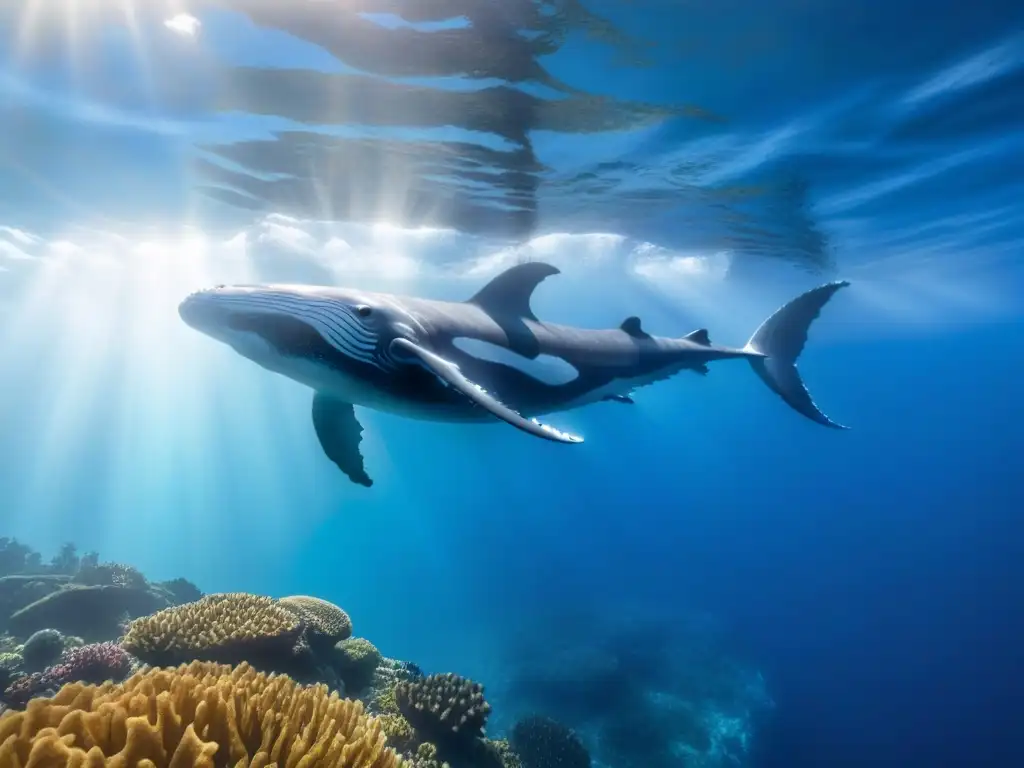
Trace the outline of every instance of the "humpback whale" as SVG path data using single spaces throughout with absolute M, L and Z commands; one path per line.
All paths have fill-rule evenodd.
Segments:
M 502 272 L 466 301 L 455 302 L 331 287 L 283 284 L 218 286 L 190 294 L 179 304 L 179 316 L 191 327 L 230 346 L 245 358 L 314 389 L 311 420 L 324 453 L 356 484 L 372 486 L 360 448 L 363 430 L 353 406 L 435 421 L 503 421 L 531 435 L 560 443 L 581 443 L 583 438 L 539 421 L 538 417 L 602 401 L 633 404 L 632 391 L 687 370 L 706 375 L 709 363 L 730 359 L 746 359 L 756 374 L 796 412 L 826 427 L 845 429 L 816 407 L 796 368 L 810 326 L 828 300 L 848 281 L 829 282 L 800 295 L 766 319 L 742 348 L 715 345 L 704 327 L 679 338 L 651 336 L 636 315 L 626 318 L 617 329 L 596 330 L 541 322 L 531 309 L 531 296 L 540 283 L 560 270 L 543 262 L 526 262 Z

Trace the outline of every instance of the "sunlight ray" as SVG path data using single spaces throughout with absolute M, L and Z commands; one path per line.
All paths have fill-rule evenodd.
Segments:
M 44 45 L 47 37 L 56 35 L 72 66 L 71 75 L 76 77 L 86 72 L 88 59 L 102 42 L 101 29 L 107 25 L 125 28 L 132 50 L 132 68 L 140 73 L 151 108 L 155 103 L 153 74 L 144 27 L 152 20 L 162 23 L 167 19 L 185 18 L 179 0 L 163 0 L 157 3 L 140 0 L 27 0 L 18 18 L 14 53 L 16 60 L 23 60 Z

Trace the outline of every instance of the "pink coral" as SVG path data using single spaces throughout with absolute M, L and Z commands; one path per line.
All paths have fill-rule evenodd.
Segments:
M 64 652 L 61 661 L 44 672 L 51 680 L 59 680 L 61 684 L 74 681 L 99 684 L 107 680 L 120 680 L 128 675 L 132 666 L 132 657 L 116 643 L 104 642 L 70 649 Z
M 23 676 L 11 683 L 2 695 L 5 704 L 15 708 L 24 708 L 30 699 L 40 696 L 51 694 L 55 689 L 53 685 L 46 677 L 45 673 L 38 672 Z
M 60 662 L 39 673 L 23 677 L 11 684 L 2 696 L 11 706 L 24 707 L 29 699 L 49 693 L 70 682 L 81 682 L 99 684 L 107 680 L 121 681 L 132 671 L 133 657 L 117 644 L 110 642 L 104 642 L 65 650 Z

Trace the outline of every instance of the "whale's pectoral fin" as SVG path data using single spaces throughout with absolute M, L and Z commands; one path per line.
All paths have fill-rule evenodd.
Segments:
M 445 383 L 474 403 L 488 411 L 496 417 L 527 433 L 552 441 L 564 443 L 580 443 L 584 441 L 581 437 L 561 431 L 532 419 L 528 419 L 499 401 L 495 396 L 464 376 L 458 367 L 449 361 L 407 339 L 399 338 L 391 342 L 391 351 L 398 357 L 412 358 L 424 366 Z
M 624 404 L 636 404 L 631 395 L 611 394 L 602 398 L 603 401 L 623 403 Z
M 317 391 L 313 398 L 312 415 L 316 434 L 325 453 L 353 482 L 368 487 L 374 483 L 365 470 L 363 457 L 360 450 L 363 429 L 356 417 L 352 404 Z

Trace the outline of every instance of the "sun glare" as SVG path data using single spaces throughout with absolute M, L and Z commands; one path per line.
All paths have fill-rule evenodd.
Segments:
M 113 25 L 125 27 L 132 38 L 138 69 L 149 70 L 142 32 L 143 20 L 164 21 L 166 27 L 179 34 L 193 36 L 198 32 L 199 20 L 187 13 L 183 6 L 184 0 L 25 0 L 17 25 L 16 52 L 19 57 L 26 57 L 56 37 L 68 52 L 72 60 L 78 62 L 94 42 L 94 38 L 104 26 Z
M 200 21 L 195 17 L 186 13 L 180 13 L 164 22 L 165 27 L 181 35 L 193 37 L 197 34 L 201 25 Z

